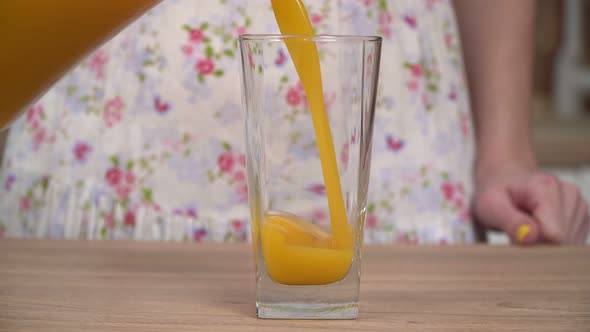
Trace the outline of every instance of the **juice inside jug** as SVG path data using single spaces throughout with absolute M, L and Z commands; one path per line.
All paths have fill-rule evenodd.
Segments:
M 2 88 L 0 92 L 0 129 L 4 128 L 21 111 L 31 103 L 65 72 L 85 55 L 105 41 L 140 15 L 158 3 L 160 0 L 122 0 L 112 1 L 90 0 L 77 1 L 67 0 L 1 0 L 0 5 L 0 40 L 2 44 L 0 51 L 0 80 Z

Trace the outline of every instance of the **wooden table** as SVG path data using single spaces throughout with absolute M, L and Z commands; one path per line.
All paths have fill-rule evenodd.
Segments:
M 544 247 L 530 248 L 475 246 L 442 247 L 424 246 L 367 246 L 364 254 L 360 318 L 354 321 L 295 321 L 263 320 L 255 318 L 253 263 L 249 245 L 45 241 L 20 241 L 0 240 L 0 331 L 7 331 L 265 331 L 390 331 L 433 330 L 512 331 L 519 330 L 542 331 L 590 331 L 590 247 Z

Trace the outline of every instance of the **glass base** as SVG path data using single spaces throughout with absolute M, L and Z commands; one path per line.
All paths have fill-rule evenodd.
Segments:
M 265 319 L 356 319 L 358 316 L 358 303 L 326 304 L 292 303 L 279 304 L 275 303 L 269 304 L 257 302 L 257 317 Z
M 257 283 L 257 296 L 256 305 L 258 317 L 266 319 L 327 319 L 348 320 L 357 318 L 359 311 L 359 280 L 360 275 L 358 259 L 354 259 L 352 263 L 348 274 L 339 282 L 323 285 L 285 285 L 274 282 L 266 272 L 265 265 L 261 263 L 258 270 Z

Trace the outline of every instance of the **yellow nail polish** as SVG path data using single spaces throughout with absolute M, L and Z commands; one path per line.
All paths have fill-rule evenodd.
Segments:
M 531 229 L 530 225 L 526 224 L 524 224 L 518 227 L 516 234 L 516 237 L 519 243 L 520 242 L 524 242 L 526 235 L 530 233 Z

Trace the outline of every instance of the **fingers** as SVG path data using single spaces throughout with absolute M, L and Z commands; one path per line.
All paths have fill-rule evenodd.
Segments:
M 576 233 L 574 237 L 574 242 L 578 244 L 582 244 L 586 243 L 588 235 L 590 228 L 590 218 L 588 208 L 588 204 L 585 200 L 581 199 L 581 203 L 577 211 L 577 218 L 581 221 L 577 229 L 576 228 Z
M 578 188 L 574 185 L 561 181 L 555 176 L 542 173 L 535 173 L 509 179 L 504 183 L 480 193 L 476 193 L 474 200 L 474 210 L 479 222 L 485 226 L 502 230 L 506 232 L 513 242 L 523 243 L 527 244 L 540 242 L 563 243 L 585 243 L 590 229 L 590 217 L 588 209 L 588 203 L 583 198 Z
M 531 216 L 519 210 L 518 206 L 514 205 L 507 191 L 501 189 L 485 191 L 477 195 L 474 202 L 474 209 L 479 222 L 487 227 L 504 231 L 514 243 L 529 244 L 533 244 L 539 240 L 539 228 L 537 224 Z
M 585 240 L 588 232 L 586 224 L 588 223 L 588 206 L 582 197 L 578 188 L 572 184 L 560 181 L 557 177 L 551 175 L 539 173 L 532 176 L 526 181 L 512 184 L 509 189 L 513 202 L 524 209 L 533 216 L 540 226 L 540 237 L 546 241 L 556 243 L 580 243 Z
M 577 213 L 580 205 L 582 201 L 580 193 L 578 188 L 571 184 L 562 181 L 560 186 L 561 192 L 561 199 L 564 218 L 565 216 L 565 221 L 569 221 L 571 222 L 577 219 Z
M 563 214 L 564 218 L 563 223 L 566 230 L 565 237 L 562 243 L 575 243 L 577 234 L 580 230 L 584 219 L 584 202 L 581 196 L 579 189 L 575 186 L 569 183 L 561 182 L 561 187 L 563 207 Z
M 563 201 L 561 183 L 557 178 L 551 175 L 545 174 L 537 174 L 532 176 L 526 181 L 511 184 L 509 187 L 510 196 L 516 206 L 520 207 L 534 217 L 538 224 L 540 229 L 541 237 L 548 242 L 561 243 L 566 239 L 566 234 L 564 225 L 565 219 L 563 206 L 567 202 Z M 566 204 L 570 205 L 572 204 L 569 200 Z

